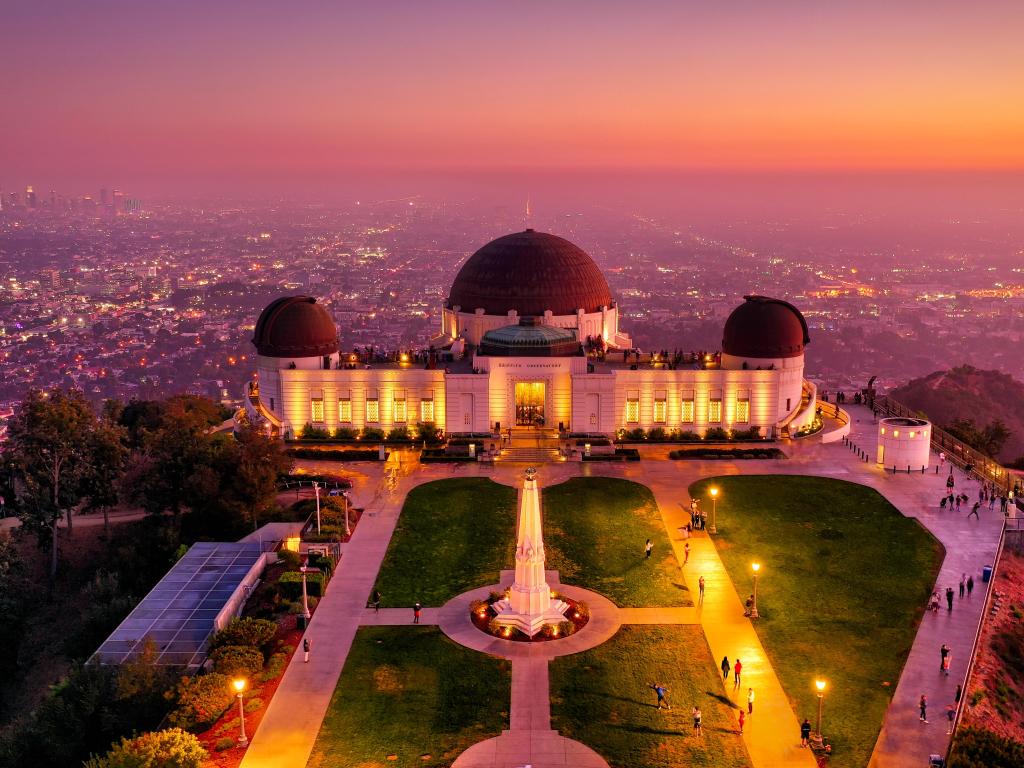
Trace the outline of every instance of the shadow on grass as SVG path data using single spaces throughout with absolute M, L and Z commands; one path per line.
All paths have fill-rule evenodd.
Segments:
M 649 726 L 639 725 L 624 724 L 620 725 L 612 725 L 611 728 L 621 731 L 638 734 L 644 734 L 660 736 L 678 736 L 683 734 L 685 730 L 670 730 L 655 728 Z
M 732 709 L 738 710 L 742 708 L 726 696 L 726 695 L 715 693 L 711 691 L 706 691 L 707 696 L 716 700 Z

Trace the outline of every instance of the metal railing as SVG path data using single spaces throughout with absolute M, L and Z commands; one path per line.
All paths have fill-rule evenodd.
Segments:
M 996 485 L 1008 493 L 1014 486 L 1014 475 L 990 457 L 965 443 L 940 427 L 931 424 L 931 445 L 934 451 L 943 453 L 947 461 L 982 482 Z M 872 409 L 876 416 L 895 417 L 920 418 L 922 414 L 887 396 L 879 396 L 874 399 Z

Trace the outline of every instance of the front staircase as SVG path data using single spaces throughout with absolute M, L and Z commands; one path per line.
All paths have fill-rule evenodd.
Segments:
M 518 447 L 513 445 L 502 449 L 495 460 L 502 462 L 527 463 L 531 464 L 540 463 L 548 463 L 564 461 L 557 448 L 543 447 L 534 447 L 522 446 Z

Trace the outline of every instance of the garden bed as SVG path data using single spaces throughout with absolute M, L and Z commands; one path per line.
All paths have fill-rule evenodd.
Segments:
M 761 448 L 716 448 L 698 447 L 696 448 L 670 451 L 669 458 L 673 460 L 708 460 L 725 459 L 748 460 L 777 459 L 784 459 L 788 458 L 784 451 L 775 447 Z
M 590 619 L 589 607 L 584 603 L 560 594 L 552 594 L 553 598 L 560 599 L 569 606 L 564 614 L 565 620 L 556 625 L 547 625 L 539 632 L 532 637 L 521 631 L 507 626 L 502 627 L 495 624 L 496 612 L 493 605 L 505 597 L 502 593 L 492 592 L 486 600 L 478 601 L 471 606 L 470 611 L 471 620 L 477 629 L 489 635 L 503 639 L 519 642 L 543 642 L 557 640 L 571 635 L 583 628 Z
M 616 448 L 615 454 L 601 454 L 593 453 L 589 456 L 585 455 L 581 457 L 584 462 L 600 461 L 639 461 L 641 458 L 638 450 L 634 448 Z
M 378 448 L 354 448 L 348 449 L 332 448 L 288 447 L 285 452 L 290 456 L 300 459 L 331 461 L 379 461 L 386 460 L 389 454 L 386 450 L 382 460 Z

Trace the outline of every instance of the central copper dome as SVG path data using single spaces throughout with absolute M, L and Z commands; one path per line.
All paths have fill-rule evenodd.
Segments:
M 548 309 L 556 315 L 572 315 L 579 309 L 593 313 L 613 303 L 609 287 L 601 271 L 587 253 L 564 238 L 528 229 L 495 239 L 478 250 L 465 262 L 454 280 L 447 304 L 449 308 L 459 306 L 462 312 L 471 313 L 482 307 L 487 315 L 504 315 L 515 309 L 520 316 L 541 316 Z

